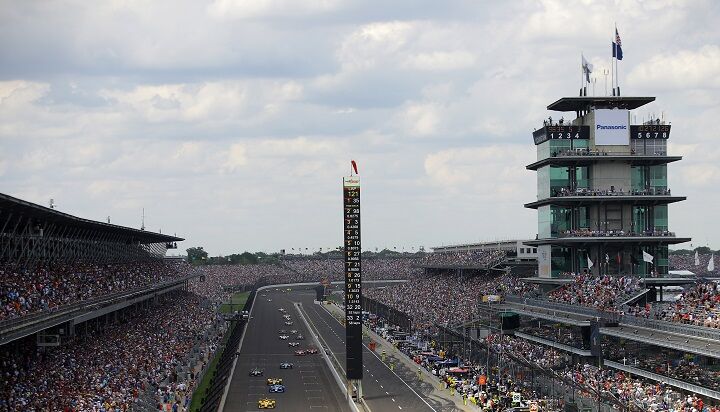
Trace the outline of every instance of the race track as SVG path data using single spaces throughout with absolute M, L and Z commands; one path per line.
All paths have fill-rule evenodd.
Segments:
M 264 396 L 277 401 L 276 411 L 350 411 L 350 408 L 321 355 L 294 356 L 295 348 L 288 347 L 288 342 L 296 341 L 301 343 L 300 348 L 309 347 L 313 342 L 291 301 L 297 295 L 269 290 L 259 292 L 255 301 L 251 319 L 248 324 L 224 408 L 224 412 L 258 411 L 258 400 Z M 267 377 L 281 378 L 288 391 L 278 394 L 268 394 Z M 277 332 L 282 329 L 289 330 L 294 329 L 306 336 L 306 340 L 295 340 L 293 335 L 287 340 L 280 340 Z M 279 307 L 285 308 L 292 317 L 293 325 L 287 327 Z M 250 377 L 249 372 L 254 366 L 264 370 L 264 377 Z M 280 362 L 289 362 L 294 364 L 294 369 L 280 370 Z

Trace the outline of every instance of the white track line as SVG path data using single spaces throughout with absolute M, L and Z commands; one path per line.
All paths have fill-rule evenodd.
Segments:
M 367 348 L 369 352 L 373 354 L 386 368 L 402 382 L 424 403 L 433 411 L 439 412 L 431 406 L 423 397 L 418 394 L 415 390 L 387 365 L 385 364 L 375 352 L 370 350 L 368 346 L 363 343 L 363 346 Z M 327 309 L 323 307 L 324 310 L 338 322 L 342 327 L 342 323 L 330 313 Z

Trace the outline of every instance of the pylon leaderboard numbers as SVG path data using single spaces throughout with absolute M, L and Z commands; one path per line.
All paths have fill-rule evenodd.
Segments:
M 345 314 L 346 336 L 346 379 L 362 379 L 363 374 L 362 367 L 362 319 L 361 296 L 361 246 L 360 223 L 360 180 L 358 176 L 343 177 L 344 211 L 344 246 L 345 268 Z

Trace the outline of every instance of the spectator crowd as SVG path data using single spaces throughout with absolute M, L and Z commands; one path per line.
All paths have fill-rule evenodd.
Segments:
M 0 411 L 71 411 L 75 412 L 96 411 L 124 411 L 132 409 L 157 409 L 176 403 L 182 411 L 188 406 L 199 370 L 216 347 L 223 332 L 224 324 L 210 308 L 202 304 L 202 298 L 190 292 L 178 292 L 166 296 L 163 305 L 132 313 L 119 324 L 76 337 L 63 346 L 41 350 L 28 349 L 22 354 L 0 353 L 0 372 L 3 383 L 0 387 Z
M 548 300 L 567 304 L 584 306 L 593 308 L 604 311 L 617 311 L 617 306 L 623 303 L 624 298 L 629 298 L 641 290 L 640 278 L 629 276 L 613 276 L 609 275 L 595 276 L 585 273 L 581 274 L 570 274 L 573 282 L 562 286 L 550 292 L 547 296 Z
M 145 287 L 188 276 L 195 270 L 185 263 L 171 263 L 160 261 L 139 262 L 112 264 L 100 264 L 86 263 L 41 265 L 33 269 L 27 269 L 12 265 L 0 265 L 0 321 L 43 311 L 52 311 L 66 305 L 116 293 Z
M 670 196 L 671 192 L 670 189 L 660 187 L 640 190 L 634 189 L 626 192 L 621 189 L 616 190 L 614 186 L 612 186 L 608 189 L 598 189 L 582 188 L 582 187 L 573 189 L 568 187 L 553 188 L 552 192 L 554 197 L 577 196 L 642 196 L 646 195 L 653 196 Z
M 0 352 L 0 412 L 19 410 L 110 411 L 169 408 L 186 410 L 199 377 L 223 336 L 225 325 L 216 308 L 240 286 L 344 279 L 343 259 L 309 257 L 281 259 L 279 263 L 236 265 L 206 265 L 196 269 L 184 263 L 140 262 L 117 264 L 59 264 L 26 270 L 10 265 L 0 266 L 0 321 L 60 308 L 67 305 L 199 274 L 203 275 L 189 282 L 189 291 L 164 294 L 162 305 L 133 311 L 110 326 L 71 337 L 58 348 L 22 348 L 20 353 Z M 489 295 L 539 297 L 539 288 L 509 273 L 464 275 L 462 271 L 441 275 L 425 275 L 421 266 L 491 267 L 505 259 L 504 251 L 430 253 L 422 257 L 374 258 L 363 259 L 363 276 L 365 280 L 406 279 L 410 282 L 365 289 L 363 294 L 411 316 L 415 336 L 428 336 L 436 326 L 454 327 L 477 318 Z M 563 352 L 518 338 L 491 334 L 484 342 L 488 349 L 502 358 L 536 366 L 591 397 L 600 391 L 601 396 L 648 411 L 719 411 L 717 407 L 704 405 L 700 397 L 680 395 L 667 385 L 631 377 L 619 371 L 571 361 Z M 548 301 L 584 306 L 608 312 L 620 311 L 619 304 L 641 290 L 640 278 L 627 276 L 570 275 L 573 281 L 548 293 Z M 500 387 L 509 385 L 528 398 L 542 398 L 531 386 L 513 380 L 512 374 L 500 368 L 488 385 L 477 385 L 478 376 L 489 372 L 469 359 L 462 359 L 469 372 L 461 378 L 449 373 L 449 369 L 427 360 L 420 363 L 488 412 L 508 405 Z M 720 290 L 717 283 L 706 281 L 687 288 L 677 301 L 652 313 L 661 320 L 720 328 Z M 711 388 L 720 387 L 720 376 L 688 359 L 677 358 L 668 363 L 661 354 L 630 357 L 638 367 Z M 522 328 L 524 332 L 579 348 L 583 345 L 582 336 L 573 329 L 539 324 Z M 614 360 L 629 357 L 605 345 Z M 649 316 L 648 306 L 637 308 L 637 315 Z
M 365 296 L 377 300 L 386 305 L 409 315 L 417 327 L 423 327 L 435 324 L 450 324 L 454 325 L 469 321 L 477 315 L 478 305 L 482 302 L 485 295 L 528 295 L 535 296 L 538 292 L 536 286 L 523 282 L 518 278 L 510 274 L 463 277 L 453 274 L 447 275 L 419 276 L 411 282 L 391 285 L 379 288 L 368 288 L 364 290 Z
M 720 328 L 720 288 L 715 280 L 708 282 L 700 282 L 686 289 L 675 302 L 671 303 L 659 311 L 659 318 L 663 320 L 707 327 L 712 328 Z
M 545 410 L 561 410 L 568 393 L 572 393 L 572 399 L 583 400 L 584 406 L 599 401 L 619 409 L 628 406 L 633 411 L 666 412 L 720 412 L 720 406 L 712 404 L 695 394 L 687 394 L 667 384 L 629 375 L 625 372 L 607 367 L 600 369 L 595 365 L 584 363 L 561 351 L 508 335 L 489 334 L 482 342 L 492 361 L 488 360 L 489 370 L 482 359 L 471 355 L 470 359 L 463 357 L 464 353 L 447 352 L 441 345 L 434 342 L 421 342 L 423 337 L 434 336 L 443 341 L 438 332 L 430 332 L 430 328 L 424 331 L 416 331 L 412 338 L 414 345 L 400 348 L 409 357 L 443 381 L 446 387 L 451 387 L 461 396 L 480 406 L 482 411 L 496 411 L 507 410 L 512 392 L 520 392 L 522 399 L 535 401 L 545 406 Z M 664 375 L 694 383 L 713 389 L 718 387 L 718 373 L 697 368 L 689 361 L 678 361 L 668 368 L 664 357 L 658 354 L 653 362 L 647 360 L 634 366 L 658 372 L 665 367 Z M 537 372 L 529 375 L 522 365 L 528 366 Z M 545 382 L 544 394 L 539 393 L 539 383 Z M 456 363 L 446 364 L 447 359 L 457 359 Z M 607 352 L 609 348 L 606 342 L 602 349 Z M 552 380 L 552 391 L 548 384 L 548 379 Z M 480 386 L 481 377 L 486 383 Z
M 620 229 L 618 230 L 606 230 L 576 229 L 564 230 L 560 232 L 560 237 L 642 237 L 675 237 L 675 233 L 670 231 L 657 229 L 651 230 L 636 231 L 632 230 L 628 231 Z
M 609 346 L 607 352 L 608 358 L 614 361 L 646 370 L 654 373 L 715 390 L 720 387 L 720 371 L 708 364 L 708 359 L 698 355 L 687 354 L 673 349 L 661 348 L 643 344 L 636 344 L 631 347 L 627 345 L 615 345 Z
M 290 273 L 286 274 L 288 281 L 297 282 L 305 282 L 318 281 L 325 279 L 332 281 L 344 280 L 344 260 L 339 258 L 311 257 L 303 258 L 289 258 L 282 261 L 284 266 Z M 416 267 L 416 259 L 405 257 L 386 258 L 380 257 L 362 258 L 362 268 L 363 280 L 411 279 L 422 273 L 422 269 Z
M 720 260 L 716 259 L 714 263 L 714 270 L 710 271 L 708 269 L 708 264 L 711 258 L 715 256 L 711 254 L 698 254 L 698 265 L 695 264 L 695 256 L 692 254 L 669 254 L 669 260 L 670 270 L 684 270 L 692 272 L 696 275 L 701 276 L 707 276 L 720 277 Z
M 474 250 L 460 251 L 438 252 L 430 253 L 419 259 L 418 265 L 430 267 L 462 267 L 485 268 L 490 268 L 502 262 L 505 258 L 507 254 L 504 250 L 491 249 L 493 250 Z

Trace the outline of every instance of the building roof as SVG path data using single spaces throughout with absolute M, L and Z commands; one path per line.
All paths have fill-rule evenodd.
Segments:
M 682 160 L 682 156 L 643 155 L 634 155 L 626 154 L 620 155 L 608 154 L 610 155 L 592 156 L 562 156 L 548 157 L 526 166 L 527 170 L 537 170 L 542 167 L 547 165 L 566 166 L 580 166 L 603 162 L 620 162 L 629 163 L 633 165 L 655 165 L 666 164 L 677 161 Z
M 633 110 L 651 102 L 655 101 L 655 97 L 635 97 L 613 96 L 582 96 L 580 97 L 564 97 L 547 106 L 548 110 L 564 112 L 569 112 L 587 110 L 592 107 L 601 108 L 615 108 Z
M 549 238 L 526 241 L 523 243 L 528 246 L 551 245 L 573 245 L 596 244 L 619 243 L 623 243 L 640 245 L 651 244 L 677 244 L 691 241 L 691 238 L 663 236 L 639 236 L 635 237 L 627 236 L 579 236 L 575 237 Z
M 110 232 L 132 237 L 141 243 L 154 243 L 178 241 L 184 240 L 183 238 L 106 223 L 81 218 L 46 207 L 19 199 L 5 194 L 0 193 L 0 209 L 5 213 L 9 213 L 21 215 L 37 220 L 41 223 L 54 223 L 92 230 L 92 231 L 110 233 Z
M 575 205 L 579 206 L 591 204 L 610 203 L 622 203 L 636 205 L 663 205 L 686 200 L 685 196 L 639 195 L 615 196 L 565 196 L 551 197 L 524 204 L 525 208 L 536 209 L 541 206 L 550 205 Z

